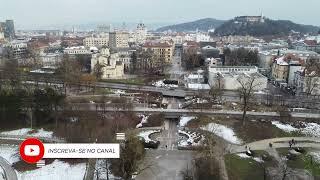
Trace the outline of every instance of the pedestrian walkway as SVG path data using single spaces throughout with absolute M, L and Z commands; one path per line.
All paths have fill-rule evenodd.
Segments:
M 2 157 L 0 157 L 0 165 L 3 169 L 5 174 L 6 179 L 9 180 L 18 180 L 17 175 L 13 168 L 12 167 L 9 162 L 8 162 Z
M 320 149 L 320 138 L 314 137 L 282 137 L 284 138 L 279 138 L 267 139 L 250 143 L 242 145 L 243 146 L 236 145 L 232 145 L 230 144 L 227 149 L 229 153 L 237 153 L 246 152 L 246 147 L 248 147 L 252 150 L 266 150 L 270 148 L 268 144 L 272 143 L 272 147 L 276 149 L 279 148 L 285 148 L 289 147 L 289 142 L 293 139 L 295 140 L 296 144 L 291 147 L 305 147 L 309 148 Z

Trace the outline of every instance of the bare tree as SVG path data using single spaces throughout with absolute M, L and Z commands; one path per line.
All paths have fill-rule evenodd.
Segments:
M 318 58 L 310 57 L 312 58 L 307 59 L 306 63 L 305 76 L 305 91 L 307 95 L 311 95 L 312 94 L 319 88 L 320 88 L 320 59 Z
M 143 167 L 141 167 L 141 165 L 145 155 L 145 150 L 143 145 L 141 141 L 135 136 L 131 134 L 128 134 L 125 142 L 121 147 L 120 155 L 120 159 L 112 159 L 111 162 L 111 169 L 114 175 L 121 177 L 126 180 L 132 179 L 132 177 L 135 173 L 135 175 L 139 174 L 143 171 L 151 166 L 152 165 L 148 165 Z
M 199 180 L 204 179 L 221 179 L 222 173 L 223 173 L 219 163 L 219 161 L 223 161 L 225 160 L 221 159 L 224 155 L 223 154 L 224 149 L 223 149 L 221 144 L 219 144 L 220 142 L 216 140 L 212 133 L 219 130 L 215 127 L 210 128 L 210 133 L 205 133 L 205 138 L 203 142 L 204 147 L 200 149 L 199 150 L 199 154 L 197 158 L 195 158 L 194 163 L 194 175 L 195 179 Z
M 103 69 L 104 65 L 103 65 L 98 62 L 96 62 L 98 63 L 94 65 L 93 73 L 98 81 L 99 80 L 100 80 L 103 74 Z
M 309 75 L 305 77 L 305 91 L 307 95 L 312 95 L 319 87 L 320 89 L 320 77 Z
M 81 68 L 80 64 L 76 61 L 75 60 L 70 58 L 69 55 L 64 55 L 63 59 L 57 71 L 57 73 L 62 80 L 64 84 L 65 94 L 67 93 L 67 87 L 73 84 L 80 84 Z
M 259 82 L 259 77 L 257 74 L 253 74 L 247 75 L 248 74 L 243 74 L 238 77 L 237 80 L 240 85 L 239 89 L 238 87 L 238 92 L 240 96 L 240 100 L 242 97 L 243 101 L 243 106 L 242 125 L 245 125 L 246 115 L 249 105 L 250 100 L 253 96 L 254 90 L 260 86 L 261 84 L 261 82 Z
M 221 74 L 217 74 L 217 75 L 212 87 L 209 92 L 212 97 L 214 101 L 217 100 L 220 102 L 222 102 L 222 98 L 224 86 L 224 80 Z

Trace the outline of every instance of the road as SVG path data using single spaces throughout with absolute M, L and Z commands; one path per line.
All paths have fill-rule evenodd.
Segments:
M 97 82 L 96 87 L 104 88 L 119 89 L 127 90 L 142 91 L 155 92 L 160 93 L 164 96 L 178 97 L 183 98 L 187 96 L 196 96 L 198 95 L 205 96 L 210 94 L 207 90 L 202 91 L 187 89 L 183 87 L 176 88 L 174 89 L 170 89 L 152 86 L 142 85 L 123 84 L 119 83 Z M 320 97 L 316 98 L 311 98 L 296 96 L 286 96 L 282 94 L 284 93 L 278 94 L 276 94 L 280 91 L 272 89 L 272 88 L 268 94 L 263 93 L 259 94 L 260 93 L 255 94 L 255 99 L 259 102 L 290 105 L 295 107 L 320 108 Z M 238 93 L 235 91 L 223 91 L 223 101 L 234 102 L 238 102 L 240 101 Z M 37 83 L 40 85 L 62 86 L 63 83 L 55 81 L 51 83 L 39 82 Z M 27 81 L 24 83 L 33 84 L 36 82 L 31 81 Z M 82 85 L 85 86 L 87 85 Z M 271 86 L 273 85 L 268 85 Z
M 190 168 L 191 170 L 193 156 L 192 151 L 172 150 L 147 150 L 145 160 L 145 164 L 147 164 L 151 165 L 151 166 L 136 177 L 136 180 L 183 180 L 182 173 L 185 169 Z
M 170 120 L 165 120 L 164 123 L 164 129 L 161 133 L 161 135 L 156 139 L 160 141 L 160 145 L 159 147 L 160 149 L 169 150 L 176 150 L 177 148 L 178 134 L 178 130 L 177 126 L 176 121 Z
M 180 80 L 181 76 L 185 73 L 183 70 L 182 66 L 181 65 L 181 50 L 176 50 L 174 55 L 172 61 L 170 68 L 169 67 L 168 71 L 170 75 L 170 79 L 175 80 Z
M 235 115 L 239 116 L 243 114 L 243 112 L 241 111 L 219 110 L 203 109 L 169 109 L 153 108 L 137 107 L 135 106 L 131 109 L 115 109 L 114 107 L 110 107 L 108 104 L 106 108 L 102 108 L 101 104 L 79 103 L 74 103 L 71 108 L 72 110 L 87 111 L 122 111 L 126 111 L 142 113 L 164 113 L 165 115 L 172 116 L 180 116 L 186 114 L 192 114 L 213 115 Z M 313 113 L 303 113 L 291 112 L 291 116 L 293 117 L 300 118 L 311 118 L 316 119 L 320 118 L 320 114 L 316 113 L 312 114 Z M 248 111 L 247 114 L 249 116 L 259 116 L 278 117 L 280 116 L 278 112 L 258 112 Z
M 16 172 L 14 170 L 10 164 L 10 163 L 7 162 L 5 158 L 4 160 L 4 158 L 0 156 L 0 165 L 3 169 L 5 173 L 6 179 L 9 180 L 18 180 Z

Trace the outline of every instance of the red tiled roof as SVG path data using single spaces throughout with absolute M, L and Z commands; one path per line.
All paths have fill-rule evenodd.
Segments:
M 313 40 L 304 40 L 304 42 L 306 45 L 313 46 L 317 45 L 317 41 Z
M 156 42 L 148 41 L 150 42 L 145 42 L 143 45 L 143 47 L 147 48 L 158 47 L 166 48 L 173 47 L 167 42 Z

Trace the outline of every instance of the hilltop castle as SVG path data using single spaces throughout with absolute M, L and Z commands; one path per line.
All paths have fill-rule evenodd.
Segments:
M 265 17 L 262 15 L 258 16 L 241 16 L 235 17 L 235 21 L 236 21 L 244 23 L 264 23 L 265 21 Z

